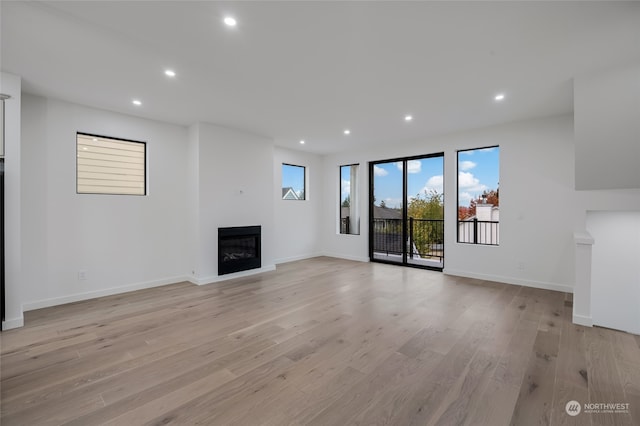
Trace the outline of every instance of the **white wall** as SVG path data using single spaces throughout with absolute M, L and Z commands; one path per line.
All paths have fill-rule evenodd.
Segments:
M 187 128 L 137 118 L 36 96 L 24 95 L 22 114 L 22 212 L 22 253 L 25 275 L 22 287 L 22 301 L 26 310 L 183 280 L 187 274 L 187 228 L 185 219 L 187 214 L 186 177 L 187 151 Z M 129 196 L 76 194 L 76 135 L 77 131 L 147 142 L 147 162 L 148 196 Z M 87 280 L 79 280 L 79 270 L 86 271 Z
M 0 93 L 12 96 L 5 103 L 5 243 L 4 251 L 5 259 L 5 320 L 3 324 L 3 330 L 23 326 L 22 303 L 23 270 L 22 263 L 22 213 L 21 198 L 23 194 L 21 183 L 21 77 L 2 72 L 0 76 Z
M 262 270 L 274 269 L 274 243 L 275 231 L 274 227 L 273 182 L 273 145 L 271 140 L 259 136 L 206 123 L 198 123 L 189 129 L 190 137 L 190 149 L 197 149 L 197 181 L 193 182 L 194 176 L 191 171 L 189 184 L 198 188 L 197 205 L 189 205 L 189 209 L 197 209 L 198 223 L 196 233 L 198 238 L 195 256 L 192 260 L 192 281 L 202 284 L 219 280 L 217 268 L 218 258 L 217 234 L 219 227 L 262 225 Z M 229 274 L 226 279 L 239 274 Z M 197 146 L 191 146 L 194 142 Z
M 595 241 L 592 250 L 591 298 L 592 304 L 592 318 L 593 324 L 621 330 L 633 333 L 640 334 L 640 271 L 637 266 L 640 252 L 640 211 L 631 212 L 593 211 L 587 213 L 587 229 Z
M 640 63 L 635 65 L 578 77 L 574 81 L 575 138 L 576 142 L 576 189 L 582 190 L 640 188 L 640 168 L 637 163 L 640 158 Z
M 324 202 L 321 208 L 321 216 L 319 221 L 321 246 L 324 255 L 359 261 L 368 261 L 369 194 L 368 161 L 375 159 L 366 153 L 358 152 L 345 153 L 327 156 L 323 158 L 324 178 Z M 360 217 L 360 234 L 339 234 L 340 200 L 340 166 L 358 164 L 358 191 L 356 195 L 352 194 L 352 198 L 357 197 L 359 203 Z
M 365 152 L 355 152 L 329 156 L 325 159 L 325 189 L 326 193 L 322 224 L 323 245 L 326 255 L 365 260 L 368 256 L 368 207 L 368 161 L 441 152 L 445 152 L 445 273 L 567 291 L 571 291 L 573 286 L 573 237 L 575 214 L 573 122 L 569 115 L 516 123 L 404 144 L 394 144 Z M 500 219 L 500 246 L 480 246 L 456 243 L 456 150 L 500 145 L 500 190 L 501 194 Z M 360 198 L 363 208 L 361 236 L 339 235 L 336 229 L 337 169 L 341 164 L 361 163 Z M 541 209 L 541 202 L 555 207 Z
M 323 175 L 323 167 L 322 156 L 276 147 L 273 158 L 274 179 L 273 188 L 273 197 L 275 201 L 275 264 L 316 256 L 321 253 L 320 245 L 319 224 L 322 212 L 321 205 L 325 202 L 323 181 L 331 179 Z M 298 165 L 306 167 L 306 200 L 282 200 L 282 163 Z

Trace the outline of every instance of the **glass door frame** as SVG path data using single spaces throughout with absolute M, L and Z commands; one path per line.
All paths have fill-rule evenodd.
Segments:
M 369 162 L 369 236 L 368 252 L 370 261 L 374 262 L 412 267 L 431 270 L 442 271 L 444 267 L 444 248 L 443 246 L 442 266 L 438 267 L 418 264 L 408 262 L 408 254 L 407 245 L 409 228 L 408 207 L 408 169 L 407 165 L 409 161 L 431 158 L 441 157 L 443 161 L 443 182 L 444 180 L 444 152 L 439 152 L 430 154 L 403 157 L 372 161 Z M 395 262 L 374 257 L 374 202 L 375 196 L 374 189 L 374 166 L 387 163 L 397 163 L 399 162 L 403 163 L 402 172 L 402 249 L 402 262 Z M 443 183 L 443 192 L 444 190 L 444 181 Z

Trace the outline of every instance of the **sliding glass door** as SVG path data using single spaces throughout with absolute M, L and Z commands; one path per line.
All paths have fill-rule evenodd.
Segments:
M 372 261 L 400 264 L 442 270 L 444 263 L 444 211 L 443 178 L 444 172 L 443 153 L 423 156 L 386 160 L 370 163 L 370 233 L 369 256 Z

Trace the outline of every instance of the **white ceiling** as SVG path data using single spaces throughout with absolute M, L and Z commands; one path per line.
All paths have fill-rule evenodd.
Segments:
M 1 64 L 2 70 L 23 76 L 23 91 L 133 115 L 184 125 L 203 121 L 241 129 L 272 138 L 278 145 L 320 153 L 362 149 L 373 144 L 388 144 L 533 117 L 572 112 L 572 77 L 640 61 L 640 2 L 226 2 L 148 1 L 1 2 Z M 228 28 L 221 22 L 228 13 L 238 20 L 237 28 Z M 162 73 L 167 67 L 176 70 L 177 78 L 169 79 Z M 502 91 L 507 97 L 499 104 L 492 97 Z M 130 104 L 133 97 L 143 100 L 141 108 Z M 405 113 L 416 117 L 409 124 L 403 121 Z M 347 137 L 342 132 L 347 127 L 353 132 Z

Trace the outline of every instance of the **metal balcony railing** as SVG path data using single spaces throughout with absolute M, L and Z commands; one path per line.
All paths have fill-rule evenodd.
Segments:
M 487 245 L 499 245 L 499 221 L 480 221 L 476 219 L 470 220 L 458 220 L 458 242 L 465 243 Z
M 419 258 L 426 259 L 437 259 L 442 262 L 444 254 L 444 220 L 436 219 L 423 219 L 409 218 L 407 233 L 408 238 L 406 243 L 407 255 L 409 259 Z M 402 219 L 373 219 L 373 252 L 388 255 L 402 255 L 404 251 L 403 236 L 403 223 Z

